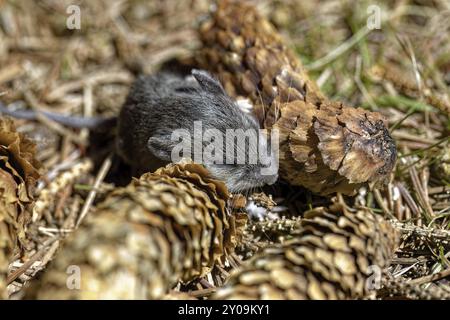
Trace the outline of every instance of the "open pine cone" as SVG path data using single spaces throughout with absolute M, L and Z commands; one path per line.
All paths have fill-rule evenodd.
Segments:
M 293 185 L 301 185 L 317 193 L 325 195 L 335 192 L 354 194 L 357 188 L 366 183 L 375 184 L 382 183 L 386 180 L 396 161 L 396 146 L 386 127 L 385 121 L 379 113 L 351 107 L 327 100 L 307 74 L 298 58 L 290 51 L 272 25 L 250 5 L 236 1 L 220 1 L 218 6 L 211 19 L 202 24 L 199 30 L 204 47 L 198 56 L 198 63 L 204 68 L 216 73 L 230 95 L 248 97 L 254 105 L 254 112 L 266 129 L 277 128 L 280 133 L 280 175 Z
M 222 182 L 212 179 L 206 169 L 196 164 L 186 163 L 167 166 L 133 181 L 127 187 L 113 190 L 67 242 L 63 249 L 38 281 L 34 283 L 28 292 L 29 297 L 43 299 L 162 299 L 169 289 L 179 281 L 188 282 L 209 272 L 215 264 L 224 264 L 228 254 L 232 254 L 245 226 L 246 216 L 242 213 L 231 213 L 226 206 L 229 195 L 225 186 Z M 69 266 L 77 266 L 80 276 L 80 290 L 71 290 L 65 285 L 70 276 L 65 272 Z
M 10 259 L 14 251 L 23 249 L 26 244 L 26 227 L 31 217 L 30 206 L 33 202 L 33 192 L 36 182 L 39 177 L 38 169 L 39 165 L 34 157 L 35 153 L 35 145 L 23 135 L 16 131 L 13 121 L 8 118 L 0 118 L 0 298 L 6 298 L 6 289 L 5 279 L 10 261 Z
M 300 229 L 293 233 L 294 239 L 281 244 L 267 247 L 250 260 L 246 262 L 241 270 L 232 275 L 226 286 L 218 291 L 214 298 L 220 299 L 351 299 L 367 297 L 379 283 L 383 268 L 387 267 L 398 241 L 398 237 L 392 226 L 381 217 L 365 209 L 351 212 L 342 205 L 337 203 L 328 208 L 316 208 L 307 212 L 302 220 Z

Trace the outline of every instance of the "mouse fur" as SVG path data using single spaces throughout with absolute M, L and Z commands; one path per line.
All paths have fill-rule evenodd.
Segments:
M 256 133 L 260 129 L 259 124 L 253 116 L 242 111 L 238 106 L 226 93 L 219 81 L 214 78 L 207 72 L 199 70 L 192 70 L 192 77 L 185 78 L 178 75 L 163 72 L 152 75 L 142 76 L 134 83 L 122 108 L 118 120 L 118 135 L 116 148 L 119 155 L 139 172 L 144 172 L 155 169 L 171 161 L 171 152 L 178 142 L 171 139 L 172 132 L 177 129 L 184 129 L 193 134 L 194 121 L 201 121 L 203 130 L 215 129 L 225 134 L 227 129 L 253 129 Z M 262 163 L 251 164 L 247 163 L 241 164 L 235 162 L 230 164 L 203 163 L 213 176 L 223 181 L 232 192 L 236 192 L 274 183 L 278 177 L 276 173 L 268 175 L 261 174 Z M 267 147 L 264 137 L 258 134 L 258 143 L 262 143 L 262 147 Z M 259 152 L 250 148 L 244 152 Z M 225 146 L 233 148 L 236 146 Z

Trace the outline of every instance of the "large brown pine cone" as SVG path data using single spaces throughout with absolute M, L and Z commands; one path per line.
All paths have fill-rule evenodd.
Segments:
M 226 205 L 230 194 L 222 182 L 212 179 L 206 169 L 196 164 L 189 163 L 172 165 L 144 175 L 126 187 L 117 189 L 110 194 L 87 219 L 68 241 L 41 278 L 33 284 L 28 292 L 28 298 L 49 299 L 162 299 L 169 289 L 179 281 L 188 282 L 209 272 L 215 264 L 223 264 L 234 249 L 241 236 L 246 220 L 245 213 L 231 213 Z M 66 284 L 77 286 L 76 275 L 79 270 L 80 277 L 80 290 L 71 290 Z M 74 271 L 73 275 L 66 274 L 67 269 Z
M 393 168 L 396 160 L 396 146 L 386 127 L 385 119 L 378 113 L 346 106 L 341 103 L 328 101 L 307 74 L 298 58 L 289 50 L 273 26 L 250 5 L 236 1 L 221 1 L 210 19 L 202 24 L 199 31 L 204 45 L 197 59 L 200 66 L 217 74 L 229 95 L 248 97 L 254 105 L 254 112 L 266 129 L 277 128 L 280 133 L 280 172 L 282 177 L 294 185 L 302 185 L 317 193 L 328 194 L 335 192 L 354 194 L 357 188 L 366 183 L 375 184 L 384 182 Z
M 218 291 L 214 298 L 219 299 L 350 299 L 366 297 L 381 284 L 383 269 L 388 266 L 398 241 L 398 237 L 392 226 L 381 217 L 365 209 L 352 212 L 340 204 L 335 204 L 328 208 L 317 208 L 307 212 L 299 230 L 293 233 L 294 238 L 282 244 L 267 247 L 250 260 L 244 264 L 241 270 L 232 275 L 226 286 Z

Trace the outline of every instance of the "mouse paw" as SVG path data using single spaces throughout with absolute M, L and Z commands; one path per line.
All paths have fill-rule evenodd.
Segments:
M 249 99 L 238 99 L 236 102 L 236 103 L 240 110 L 244 112 L 245 113 L 251 114 L 253 111 L 253 106 Z

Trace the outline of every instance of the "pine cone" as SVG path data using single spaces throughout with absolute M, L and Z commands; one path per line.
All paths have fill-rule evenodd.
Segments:
M 26 244 L 26 226 L 31 219 L 30 206 L 33 201 L 33 192 L 36 182 L 39 177 L 38 169 L 39 165 L 34 157 L 35 153 L 35 145 L 23 135 L 17 132 L 13 122 L 8 118 L 0 118 L 0 298 L 6 298 L 6 289 L 5 279 L 12 254 L 17 249 L 22 250 Z
M 208 69 L 217 74 L 230 95 L 247 97 L 254 103 L 254 112 L 266 129 L 277 128 L 280 133 L 280 175 L 293 185 L 301 185 L 317 193 L 325 195 L 335 192 L 354 194 L 357 188 L 366 183 L 377 184 L 384 182 L 393 168 L 396 160 L 396 146 L 386 127 L 385 121 L 379 113 L 351 107 L 327 100 L 307 74 L 297 57 L 286 46 L 272 25 L 258 13 L 254 7 L 248 4 L 230 1 L 221 1 L 212 18 L 201 25 L 199 32 L 204 46 L 198 57 L 198 62 L 202 68 Z
M 232 276 L 228 284 L 215 295 L 216 299 L 350 299 L 365 297 L 372 292 L 370 284 L 376 285 L 376 281 L 377 272 L 371 273 L 369 267 L 382 269 L 386 267 L 397 243 L 397 235 L 393 228 L 381 217 L 367 210 L 360 210 L 356 212 L 351 212 L 340 204 L 335 204 L 327 209 L 321 207 L 308 211 L 301 223 L 301 227 L 294 235 L 294 239 L 288 241 L 281 245 L 268 246 L 260 253 L 243 265 L 243 268 Z
M 168 166 L 134 180 L 129 186 L 114 190 L 67 242 L 63 250 L 43 276 L 28 293 L 29 297 L 41 299 L 105 299 L 109 298 L 142 299 L 153 299 L 162 298 L 177 281 L 188 282 L 207 273 L 216 264 L 224 264 L 228 254 L 232 253 L 245 225 L 246 216 L 242 214 L 231 214 L 225 205 L 229 195 L 224 184 L 209 177 L 208 172 L 202 166 L 195 164 L 178 164 Z M 70 276 L 66 274 L 66 269 L 72 265 L 79 267 L 81 282 L 80 290 L 70 290 L 65 286 Z

